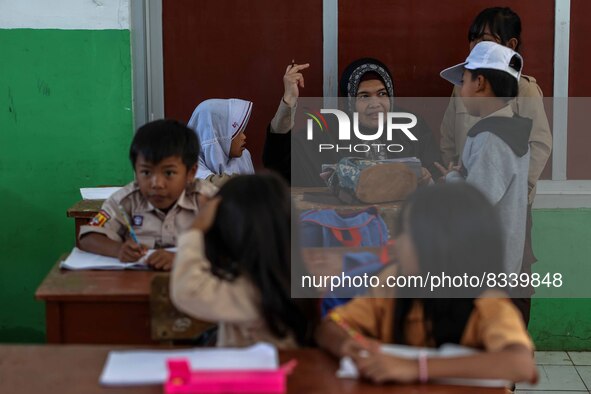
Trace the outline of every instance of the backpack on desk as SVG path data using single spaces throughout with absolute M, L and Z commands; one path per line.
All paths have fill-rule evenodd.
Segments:
M 301 247 L 383 247 L 380 256 L 368 252 L 350 253 L 345 256 L 342 268 L 347 275 L 353 277 L 376 273 L 382 269 L 384 264 L 388 261 L 388 228 L 374 206 L 363 211 L 347 215 L 340 215 L 333 209 L 307 211 L 301 214 Z M 368 290 L 364 288 L 341 288 L 331 292 L 326 293 L 321 302 L 321 312 L 323 316 L 333 308 L 349 301 L 353 297 L 364 293 Z
M 374 206 L 367 209 L 357 213 L 340 215 L 334 209 L 312 210 L 303 212 L 300 216 L 301 226 L 301 247 L 349 247 L 372 246 L 381 246 L 386 244 L 388 240 L 388 230 L 386 225 Z

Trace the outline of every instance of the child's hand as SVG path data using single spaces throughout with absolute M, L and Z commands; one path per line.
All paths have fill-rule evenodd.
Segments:
M 343 357 L 347 356 L 352 357 L 357 356 L 360 354 L 365 354 L 369 351 L 373 351 L 375 352 L 379 351 L 380 345 L 377 341 L 364 337 L 363 339 L 363 343 L 353 338 L 349 337 L 342 343 L 340 352 Z
M 163 249 L 158 249 L 151 254 L 146 260 L 146 264 L 151 267 L 158 270 L 170 271 L 175 257 L 175 253 L 170 252 Z
M 201 206 L 196 218 L 193 224 L 193 228 L 205 232 L 211 227 L 214 221 L 216 215 L 217 209 L 221 201 L 221 197 L 218 196 L 211 199 Z
M 454 165 L 454 162 L 450 162 L 447 169 L 444 166 L 437 162 L 433 163 L 442 174 L 442 177 L 444 180 L 448 173 L 449 173 L 453 171 L 460 171 L 461 167 L 461 165 Z
M 384 353 L 371 351 L 364 353 L 358 354 L 352 357 L 359 371 L 360 375 L 376 383 L 382 383 L 392 381 L 404 383 L 417 382 L 419 375 L 419 368 L 417 360 L 404 359 L 384 354 Z
M 305 69 L 309 67 L 308 63 L 304 64 L 298 65 L 291 65 L 287 66 L 285 74 L 283 78 L 284 86 L 284 92 L 283 101 L 291 107 L 295 105 L 299 96 L 299 90 L 298 86 L 304 89 L 304 79 L 303 75 L 300 71 Z
M 118 255 L 118 259 L 123 262 L 134 262 L 139 260 L 145 254 L 148 249 L 145 245 L 139 245 L 132 239 L 130 238 L 120 245 Z
M 418 184 L 422 186 L 428 185 L 430 182 L 432 178 L 432 176 L 428 169 L 421 167 L 421 176 L 418 180 Z

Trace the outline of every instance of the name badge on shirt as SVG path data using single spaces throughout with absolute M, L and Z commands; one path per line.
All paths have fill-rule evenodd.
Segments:
M 143 223 L 143 216 L 141 215 L 134 215 L 132 220 L 133 222 L 133 226 L 136 227 L 141 227 Z

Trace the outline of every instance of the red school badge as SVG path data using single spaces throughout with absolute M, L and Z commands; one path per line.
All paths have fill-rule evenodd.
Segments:
M 107 221 L 111 218 L 109 214 L 104 210 L 102 210 L 90 221 L 89 225 L 97 227 L 103 227 Z

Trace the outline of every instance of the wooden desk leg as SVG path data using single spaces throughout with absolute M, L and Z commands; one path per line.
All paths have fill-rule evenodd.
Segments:
M 46 337 L 47 343 L 57 344 L 58 343 L 63 343 L 62 320 L 62 311 L 60 302 L 46 302 Z

